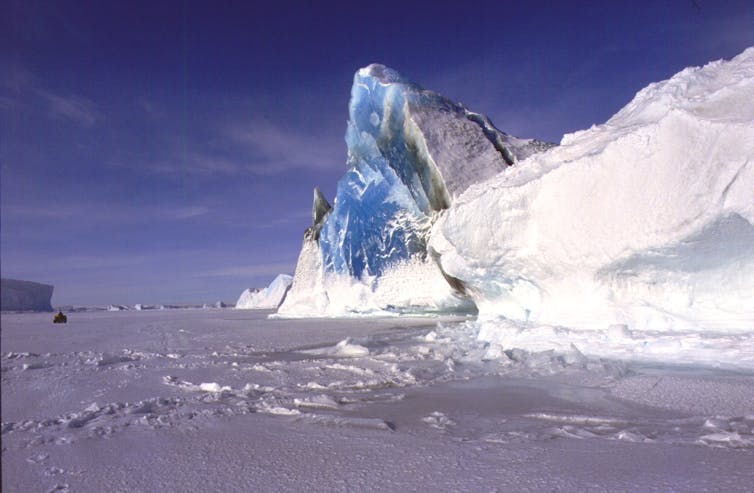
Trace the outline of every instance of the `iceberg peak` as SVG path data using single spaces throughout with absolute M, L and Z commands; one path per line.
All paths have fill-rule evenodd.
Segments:
M 367 292 L 384 289 L 392 272 L 398 269 L 405 274 L 409 266 L 423 273 L 415 277 L 418 284 L 431 285 L 437 281 L 445 299 L 454 292 L 428 254 L 427 241 L 431 226 L 437 213 L 450 207 L 456 198 L 473 184 L 486 180 L 505 170 L 518 160 L 549 146 L 538 141 L 517 139 L 498 130 L 486 116 L 471 112 L 461 105 L 411 82 L 396 71 L 380 64 L 373 64 L 356 71 L 349 104 L 349 118 L 345 138 L 348 149 L 348 170 L 339 181 L 332 208 L 318 189 L 314 191 L 313 226 L 307 230 L 291 293 L 281 309 L 283 313 L 297 300 L 307 299 L 306 306 L 329 306 L 328 283 L 336 282 L 342 287 L 356 282 Z M 400 311 L 404 305 L 426 305 L 428 297 L 395 300 L 386 295 L 377 308 L 388 306 Z M 321 291 L 321 296 L 311 296 L 313 289 Z M 450 304 L 458 305 L 458 296 Z M 358 311 L 363 306 L 351 307 Z
M 313 194 L 312 219 L 312 226 L 316 226 L 322 222 L 327 214 L 332 208 L 330 204 L 317 186 L 315 188 Z
M 355 79 L 372 78 L 384 84 L 400 83 L 405 84 L 414 85 L 412 82 L 405 78 L 397 71 L 379 63 L 373 63 L 358 70 Z

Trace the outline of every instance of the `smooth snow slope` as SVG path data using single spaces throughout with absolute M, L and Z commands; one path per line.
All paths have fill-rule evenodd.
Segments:
M 715 61 L 701 68 L 687 68 L 668 80 L 650 85 L 605 124 L 565 136 L 560 146 L 532 157 L 488 181 L 471 187 L 433 227 L 430 244 L 445 272 L 462 280 L 479 308 L 481 319 L 500 317 L 556 325 L 605 329 L 612 324 L 625 324 L 632 329 L 692 329 L 750 331 L 754 328 L 754 121 L 754 49 L 750 48 L 730 61 Z

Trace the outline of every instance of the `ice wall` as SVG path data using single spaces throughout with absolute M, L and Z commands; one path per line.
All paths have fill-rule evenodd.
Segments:
M 687 68 L 669 80 L 649 85 L 607 123 L 565 136 L 558 148 L 533 156 L 509 171 L 468 189 L 434 225 L 429 243 L 444 271 L 465 283 L 484 318 L 500 317 L 574 327 L 606 328 L 611 324 L 625 324 L 634 329 L 698 329 L 751 330 L 754 326 L 754 78 L 754 48 L 729 61 L 717 61 L 700 68 Z
M 51 285 L 27 281 L 2 278 L 0 288 L 1 296 L 1 306 L 3 311 L 52 311 L 51 300 L 54 287 Z

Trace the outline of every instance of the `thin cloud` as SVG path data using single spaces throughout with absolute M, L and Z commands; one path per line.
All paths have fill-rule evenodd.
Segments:
M 257 222 L 253 225 L 258 229 L 271 229 L 288 226 L 294 224 L 300 224 L 307 225 L 306 219 L 311 220 L 312 214 L 311 210 L 307 209 L 305 210 L 297 210 L 291 213 L 272 220 L 261 222 Z
M 345 161 L 345 145 L 340 137 L 336 140 L 332 135 L 323 135 L 319 132 L 305 133 L 282 127 L 265 120 L 258 119 L 245 123 L 237 123 L 223 127 L 220 132 L 223 137 L 248 157 L 247 169 L 254 173 L 267 175 L 274 174 L 296 168 L 308 168 L 318 170 L 330 169 L 341 166 Z
M 176 152 L 172 155 L 160 160 L 147 164 L 147 169 L 152 172 L 157 174 L 175 176 L 187 176 L 236 175 L 241 173 L 244 168 L 237 162 L 219 155 L 211 155 L 203 152 L 195 151 L 187 152 Z
M 287 262 L 277 262 L 262 264 L 242 266 L 230 266 L 203 272 L 196 275 L 199 277 L 235 277 L 250 278 L 262 276 L 274 276 L 281 273 L 287 273 L 292 274 L 296 266 L 295 262 L 285 261 Z
M 141 98 L 136 101 L 137 106 L 141 109 L 148 119 L 155 121 L 158 120 L 164 120 L 167 116 L 167 112 L 159 105 L 151 101 Z
M 162 213 L 163 217 L 180 220 L 193 218 L 204 215 L 208 214 L 210 210 L 207 206 L 191 206 L 171 210 L 167 210 Z
M 45 90 L 37 90 L 37 93 L 48 102 L 50 115 L 54 118 L 62 119 L 71 121 L 85 127 L 90 127 L 94 125 L 103 118 L 93 101 L 79 96 L 61 96 Z
M 35 85 L 35 78 L 31 72 L 19 65 L 13 64 L 2 64 L 0 67 L 0 86 L 1 86 L 17 94 L 25 91 Z
M 4 216 L 31 219 L 53 219 L 60 220 L 85 218 L 88 223 L 135 222 L 142 222 L 156 218 L 164 220 L 185 220 L 195 218 L 209 214 L 212 209 L 203 205 L 175 206 L 134 206 L 109 204 L 106 208 L 98 204 L 81 203 L 77 204 L 62 206 L 53 205 L 47 206 L 10 205 L 3 208 Z

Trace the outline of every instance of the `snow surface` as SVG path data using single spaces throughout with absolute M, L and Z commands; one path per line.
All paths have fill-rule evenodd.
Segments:
M 2 314 L 2 478 L 4 491 L 716 491 L 749 491 L 754 479 L 754 369 L 751 364 L 721 370 L 702 358 L 692 366 L 679 355 L 673 360 L 624 357 L 620 360 L 590 356 L 589 339 L 557 332 L 546 337 L 570 337 L 574 345 L 560 351 L 519 348 L 515 339 L 500 345 L 479 340 L 479 325 L 458 318 L 302 320 L 266 319 L 267 312 L 208 309 L 70 313 L 67 326 L 53 325 L 48 314 Z M 706 340 L 706 351 L 744 351 L 753 346 L 734 334 L 696 334 Z M 614 339 L 638 337 L 626 327 L 611 328 Z
M 246 289 L 240 296 L 235 306 L 236 309 L 275 309 L 280 306 L 289 290 L 293 280 L 292 276 L 285 274 L 280 274 L 265 288 L 260 290 L 252 289 Z M 219 305 L 215 307 L 221 308 Z
M 753 47 L 730 61 L 717 61 L 700 68 L 687 68 L 669 80 L 649 85 L 604 125 L 564 136 L 560 146 L 533 156 L 488 181 L 470 187 L 434 225 L 429 243 L 445 273 L 463 281 L 484 319 L 500 317 L 556 326 L 605 329 L 612 324 L 624 324 L 635 330 L 700 330 L 751 333 L 754 328 L 754 53 Z M 507 335 L 489 330 L 482 335 L 492 341 Z

